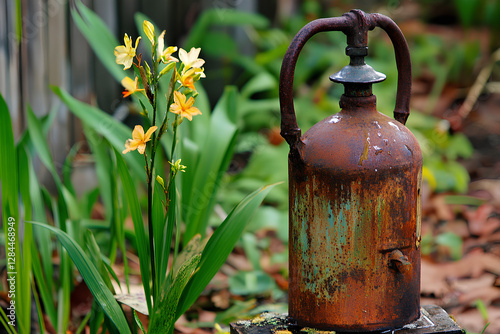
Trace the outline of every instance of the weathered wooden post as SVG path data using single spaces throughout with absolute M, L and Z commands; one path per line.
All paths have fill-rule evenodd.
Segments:
M 305 26 L 293 39 L 283 60 L 280 79 L 281 133 L 290 146 L 289 161 L 290 206 L 289 269 L 289 316 L 271 325 L 276 327 L 278 323 L 290 330 L 313 328 L 324 331 L 349 332 L 369 332 L 402 329 L 402 333 L 462 333 L 451 318 L 444 328 L 438 320 L 448 318 L 444 310 L 436 307 L 420 308 L 420 196 L 422 161 L 421 150 L 414 136 L 404 125 L 408 117 L 411 88 L 411 62 L 406 40 L 397 25 L 389 18 L 380 14 L 367 14 L 357 9 L 339 17 L 316 20 Z M 342 31 L 347 37 L 346 53 L 350 58 L 350 63 L 339 72 L 329 77 L 332 81 L 344 84 L 345 91 L 340 101 L 341 111 L 316 124 L 303 135 L 296 121 L 293 103 L 293 80 L 295 65 L 302 47 L 315 34 L 324 31 Z M 393 119 L 376 110 L 376 99 L 372 92 L 372 84 L 385 80 L 385 76 L 366 64 L 363 58 L 368 55 L 367 38 L 368 32 L 377 26 L 385 30 L 394 45 L 398 72 L 398 85 Z M 231 328 L 237 332 L 252 332 L 252 325 L 244 330 L 237 324 Z M 261 327 L 259 333 L 268 330 Z

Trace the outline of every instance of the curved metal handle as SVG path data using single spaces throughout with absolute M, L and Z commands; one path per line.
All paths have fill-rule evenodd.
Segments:
M 408 118 L 410 111 L 410 102 L 412 78 L 411 60 L 407 42 L 403 34 L 400 29 L 392 19 L 382 14 L 374 13 L 375 14 L 370 14 L 376 25 L 384 30 L 390 38 L 395 50 L 395 55 L 398 74 L 398 80 L 396 102 L 394 113 L 394 118 L 403 124 L 405 124 Z
M 289 145 L 293 145 L 301 136 L 301 130 L 298 126 L 296 118 L 293 101 L 293 83 L 295 67 L 299 54 L 306 42 L 314 35 L 319 32 L 328 31 L 345 31 L 350 28 L 352 24 L 346 16 L 341 17 L 327 18 L 314 20 L 302 28 L 296 35 L 289 46 L 283 60 L 280 74 L 279 93 L 281 116 L 281 135 L 287 141 Z
M 407 43 L 399 27 L 387 16 L 380 14 L 366 14 L 359 10 L 354 10 L 339 17 L 319 19 L 309 23 L 300 30 L 292 41 L 284 57 L 280 75 L 279 94 L 281 114 L 281 134 L 291 147 L 300 139 L 301 131 L 297 124 L 293 101 L 293 82 L 296 63 L 300 52 L 307 41 L 317 33 L 325 31 L 341 31 L 346 34 L 348 47 L 362 48 L 367 46 L 367 31 L 372 30 L 377 26 L 382 28 L 389 36 L 394 46 L 398 73 L 398 84 L 396 102 L 394 113 L 394 118 L 405 125 L 409 112 L 409 105 L 411 90 L 411 61 Z

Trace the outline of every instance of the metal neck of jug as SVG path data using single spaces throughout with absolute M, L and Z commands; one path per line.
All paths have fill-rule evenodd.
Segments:
M 352 17 L 354 23 L 356 22 L 350 32 L 347 33 L 347 40 L 346 55 L 350 57 L 350 63 L 338 72 L 329 77 L 331 81 L 344 84 L 345 90 L 344 95 L 350 97 L 367 97 L 372 95 L 372 84 L 380 82 L 386 79 L 385 74 L 376 71 L 370 66 L 365 63 L 365 58 L 368 54 L 367 39 L 367 33 L 375 27 L 371 19 L 362 12 L 358 10 L 354 10 L 346 14 Z

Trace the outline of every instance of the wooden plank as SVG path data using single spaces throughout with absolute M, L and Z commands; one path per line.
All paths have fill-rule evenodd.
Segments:
M 94 84 L 97 100 L 98 106 L 103 110 L 109 113 L 113 113 L 115 108 L 121 101 L 120 84 L 116 82 L 109 72 L 98 59 L 94 57 L 95 60 L 94 65 Z M 123 41 L 123 36 L 118 36 L 118 19 L 117 4 L 115 0 L 111 0 L 107 1 L 94 1 L 94 12 L 101 17 L 111 31 L 116 36 L 119 41 Z M 133 20 L 132 16 L 129 20 Z
M 95 93 L 93 90 L 93 62 L 95 57 L 88 43 L 71 18 L 69 21 L 69 51 L 70 79 L 71 94 L 77 99 L 86 103 L 91 103 L 95 98 Z M 68 139 L 71 144 L 84 141 L 83 131 L 81 122 L 70 113 L 68 129 L 70 133 Z M 85 6 L 90 7 L 91 0 L 81 1 Z
M 66 23 L 67 21 L 67 2 L 54 1 L 51 5 L 51 10 L 47 12 L 48 21 L 46 27 L 45 43 L 47 59 L 45 63 L 47 80 L 44 85 L 43 90 L 48 90 L 48 85 L 57 85 L 69 91 L 68 52 L 67 37 L 68 31 Z M 56 167 L 61 167 L 72 144 L 69 140 L 69 132 L 72 129 L 68 125 L 70 121 L 69 112 L 65 106 L 54 94 L 50 94 L 50 107 L 59 109 L 53 124 L 48 138 Z
M 50 61 L 50 55 L 45 52 L 46 48 L 47 32 L 47 22 L 50 20 L 46 13 L 45 0 L 26 0 L 27 4 L 25 15 L 23 19 L 23 39 L 22 52 L 26 52 L 23 56 L 21 74 L 22 72 L 23 94 L 26 102 L 25 107 L 29 102 L 35 114 L 39 117 L 47 114 L 49 109 L 47 78 L 49 67 L 47 66 Z

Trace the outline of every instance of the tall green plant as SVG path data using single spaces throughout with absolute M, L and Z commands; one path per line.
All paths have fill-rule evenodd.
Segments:
M 129 332 L 129 326 L 114 298 L 108 275 L 116 277 L 106 262 L 99 258 L 99 246 L 92 236 L 73 227 L 107 226 L 103 231 L 120 231 L 114 242 L 124 251 L 123 217 L 130 210 L 135 232 L 132 243 L 138 250 L 148 313 L 150 317 L 149 333 L 172 332 L 175 321 L 196 299 L 223 263 L 239 238 L 252 213 L 259 205 L 272 187 L 264 187 L 247 196 L 228 216 L 210 238 L 203 238 L 220 180 L 231 159 L 236 133 L 235 117 L 237 94 L 234 89 L 227 89 L 214 111 L 210 114 L 206 97 L 201 88 L 193 84 L 203 76 L 202 60 L 198 58 L 199 49 L 179 50 L 180 63 L 172 57 L 175 47 L 165 48 L 163 42 L 164 31 L 158 36 L 153 25 L 144 19 L 142 28 L 151 45 L 151 61 L 145 62 L 140 55 L 135 54 L 139 38 L 133 41 L 126 35 L 123 45 L 115 48 L 115 62 L 129 69 L 135 61 L 133 79 L 126 76 L 121 81 L 125 89 L 124 96 L 132 95 L 142 107 L 143 124 L 135 126 L 131 140 L 127 128 L 98 109 L 78 101 L 58 87 L 53 87 L 54 91 L 76 116 L 83 120 L 96 161 L 99 180 L 113 177 L 112 182 L 103 182 L 101 192 L 105 207 L 113 213 L 106 213 L 107 225 L 87 220 L 74 196 L 74 192 L 65 172 L 65 183 L 59 180 L 48 151 L 39 120 L 30 116 L 31 122 L 30 135 L 37 139 L 31 142 L 43 162 L 53 174 L 59 193 L 59 202 L 45 195 L 52 203 L 56 227 L 43 222 L 33 222 L 38 228 L 55 233 L 65 251 L 60 252 L 62 258 L 66 253 L 73 261 L 95 298 L 92 314 L 84 319 L 91 322 L 91 332 L 96 332 L 102 320 L 101 314 L 106 314 L 103 326 L 124 333 Z M 95 49 L 100 49 L 99 55 L 118 77 L 117 68 L 103 50 L 112 50 L 109 44 L 114 40 L 96 15 L 77 2 L 78 12 L 72 12 L 75 20 Z M 41 290 L 41 300 L 36 304 L 48 311 L 51 322 L 63 332 L 67 326 L 68 304 L 59 301 L 57 311 L 50 297 L 52 293 L 49 288 Z M 144 181 L 147 188 L 147 221 L 143 222 L 142 209 L 134 180 Z M 37 255 L 33 268 L 40 282 L 47 285 L 48 277 L 45 260 L 40 261 Z M 200 112 L 199 124 L 181 124 L 184 117 L 191 119 Z M 168 263 L 172 237 L 174 241 L 173 264 Z M 69 295 L 69 284 L 64 290 L 62 301 Z M 186 224 L 186 234 L 181 233 L 180 223 Z M 161 164 L 164 155 L 168 158 L 168 165 Z M 160 84 L 162 77 L 167 78 L 165 87 Z M 68 283 L 71 276 L 66 275 L 62 280 Z M 102 190 L 107 184 L 111 189 Z
M 6 312 L 0 310 L 0 321 L 9 333 L 16 333 L 15 325 L 22 333 L 29 331 L 31 320 L 30 314 L 31 304 L 31 282 L 30 278 L 32 230 L 31 226 L 25 226 L 21 218 L 31 219 L 32 211 L 29 190 L 29 181 L 28 158 L 24 146 L 20 145 L 16 147 L 13 134 L 12 125 L 8 108 L 3 96 L 0 95 L 0 179 L 2 190 L 2 211 L 3 229 L 5 244 L 7 279 L 7 295 L 10 301 Z M 22 204 L 21 211 L 18 205 Z

